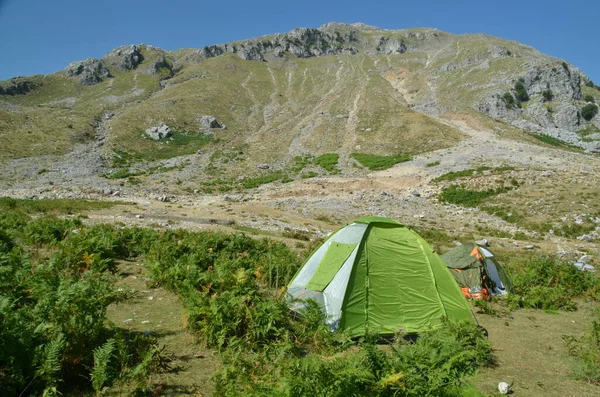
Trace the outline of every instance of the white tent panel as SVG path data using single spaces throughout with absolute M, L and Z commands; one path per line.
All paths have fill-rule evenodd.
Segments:
M 354 262 L 359 249 L 360 245 L 357 245 L 333 279 L 323 292 L 324 295 L 327 323 L 335 330 L 340 319 L 341 315 L 341 309 Z
M 324 257 L 332 242 L 337 242 L 347 244 L 358 244 L 361 240 L 367 228 L 368 224 L 354 223 L 343 228 L 338 231 L 325 242 L 308 260 L 301 270 L 296 276 L 288 288 L 288 293 L 295 297 L 299 297 L 295 293 L 304 288 L 305 285 L 310 281 L 322 259 Z

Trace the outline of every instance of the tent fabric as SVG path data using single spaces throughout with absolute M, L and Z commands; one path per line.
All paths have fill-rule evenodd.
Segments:
M 321 292 L 326 288 L 340 269 L 352 252 L 356 246 L 356 244 L 348 244 L 336 242 L 332 242 L 313 275 L 309 282 L 307 283 L 305 288 Z
M 345 331 L 351 336 L 359 336 L 369 332 L 376 332 L 382 335 L 390 335 L 401 329 L 406 332 L 420 332 L 442 326 L 444 318 L 454 321 L 472 321 L 468 305 L 447 267 L 420 236 L 403 225 L 388 218 L 369 217 L 359 219 L 336 232 L 311 256 L 289 285 L 288 292 L 293 299 L 303 298 L 310 291 L 324 297 L 323 309 L 327 323 L 335 330 Z M 345 229 L 356 229 L 357 225 L 363 226 L 359 241 L 337 241 Z M 303 270 L 308 266 L 310 271 Z
M 512 283 L 505 271 L 496 260 L 494 254 L 489 250 L 474 243 L 467 243 L 454 248 L 443 255 L 441 257 L 451 271 L 456 281 L 461 288 L 487 287 L 491 295 L 498 294 L 513 293 Z

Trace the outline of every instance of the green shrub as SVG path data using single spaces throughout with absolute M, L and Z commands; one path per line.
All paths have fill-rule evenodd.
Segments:
M 465 177 L 473 176 L 477 173 L 481 173 L 485 171 L 491 171 L 492 174 L 496 174 L 501 173 L 507 171 L 511 171 L 515 169 L 514 167 L 510 166 L 503 166 L 494 168 L 486 166 L 481 166 L 474 169 L 469 169 L 458 171 L 449 172 L 438 177 L 433 179 L 432 182 L 438 182 L 446 180 L 449 181 L 453 181 L 460 178 Z
M 589 121 L 593 118 L 595 117 L 598 112 L 598 107 L 596 104 L 590 103 L 586 105 L 581 109 L 581 114 L 583 118 L 587 121 Z
M 433 167 L 441 164 L 440 160 L 435 161 L 430 163 L 428 163 L 424 166 L 429 167 Z
M 384 170 L 390 168 L 396 164 L 403 162 L 409 161 L 413 158 L 408 154 L 401 154 L 386 156 L 382 156 L 370 154 L 352 153 L 352 157 L 358 161 L 362 166 L 367 168 L 371 170 Z
M 339 169 L 337 167 L 339 156 L 337 153 L 328 153 L 317 157 L 313 160 L 313 164 L 323 167 L 326 170 L 331 173 L 339 173 Z
M 520 80 L 515 83 L 515 97 L 518 101 L 522 102 L 525 102 L 529 100 L 529 97 L 522 80 Z
M 572 223 L 574 224 L 564 224 L 555 230 L 556 234 L 561 235 L 567 237 L 574 238 L 590 232 L 595 230 L 596 225 L 590 222 L 585 223 L 581 224 Z
M 507 108 L 510 109 L 514 108 L 516 104 L 515 99 L 511 93 L 510 92 L 506 92 L 502 97 L 502 99 L 505 103 Z
M 587 102 L 591 103 L 595 103 L 595 99 L 592 95 L 588 94 L 586 94 L 583 98 L 584 101 Z
M 554 95 L 552 91 L 549 88 L 543 91 L 542 90 L 542 94 L 544 101 L 552 101 L 554 97 Z

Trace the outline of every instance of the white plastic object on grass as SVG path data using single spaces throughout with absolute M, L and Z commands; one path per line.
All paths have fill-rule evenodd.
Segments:
M 584 271 L 593 271 L 595 270 L 594 266 L 581 262 L 574 262 L 573 265 L 578 269 Z
M 510 393 L 511 391 L 510 385 L 508 383 L 504 382 L 500 382 L 498 385 L 498 389 L 501 394 L 506 395 Z

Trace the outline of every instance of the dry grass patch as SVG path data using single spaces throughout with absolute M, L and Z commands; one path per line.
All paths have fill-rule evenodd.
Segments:
M 477 378 L 477 385 L 483 393 L 494 393 L 497 389 L 497 384 L 502 381 L 512 383 L 515 395 L 523 397 L 554 396 L 598 396 L 599 387 L 570 378 L 573 360 L 569 356 L 564 344 L 563 335 L 572 335 L 580 338 L 589 326 L 588 319 L 592 304 L 586 304 L 580 310 L 573 312 L 561 312 L 557 314 L 549 314 L 538 310 L 524 309 L 512 312 L 509 317 L 497 317 L 479 314 L 476 319 L 488 332 L 498 364 L 496 368 L 483 368 Z

